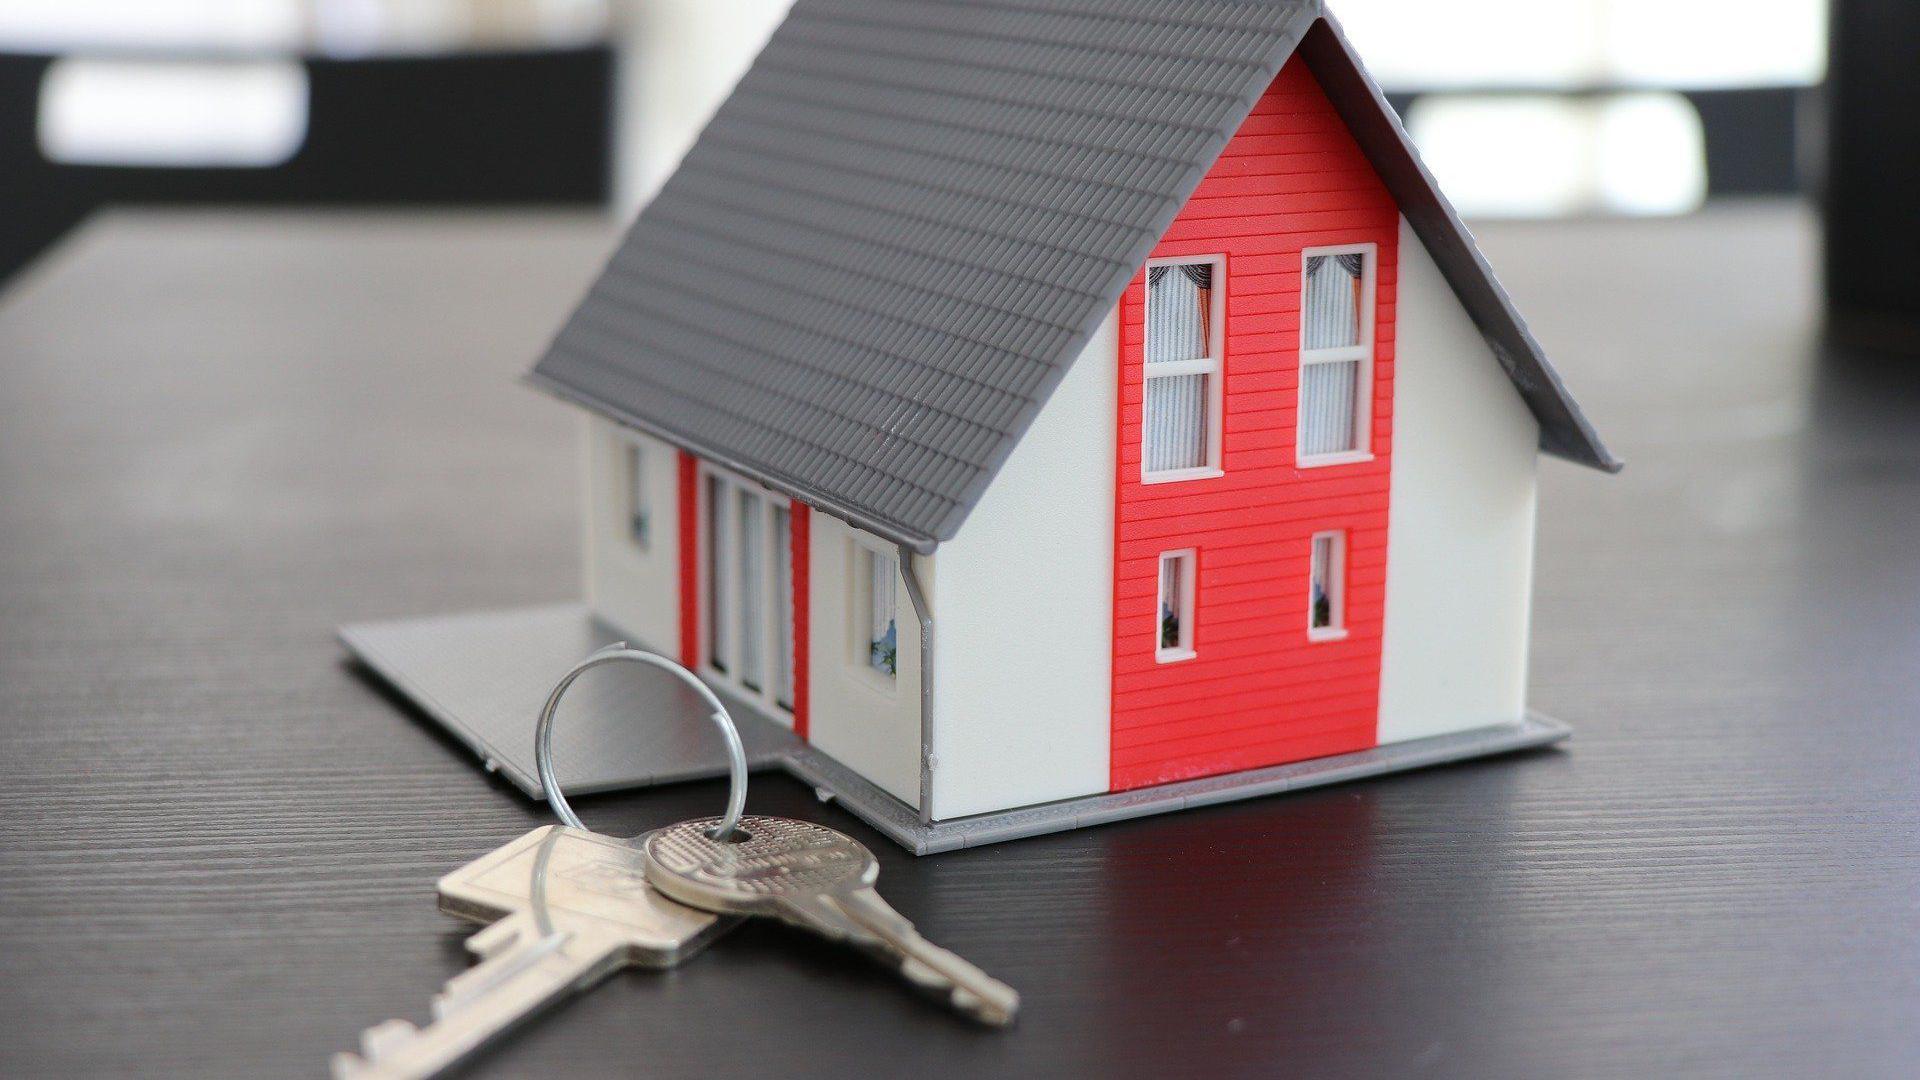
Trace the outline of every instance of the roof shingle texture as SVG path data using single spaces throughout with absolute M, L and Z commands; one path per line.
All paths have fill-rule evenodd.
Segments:
M 535 382 L 891 538 L 924 550 L 951 536 L 1046 398 L 1258 97 L 1320 13 L 1318 0 L 801 0 L 632 230 L 534 372 Z

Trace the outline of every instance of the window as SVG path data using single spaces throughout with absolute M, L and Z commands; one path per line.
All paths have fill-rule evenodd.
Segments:
M 793 579 L 791 511 L 788 506 L 774 505 L 772 509 L 774 570 L 773 581 L 773 595 L 775 612 L 776 644 L 774 655 L 774 692 L 776 704 L 791 711 L 794 698 L 794 653 L 791 635 L 795 622 Z
M 703 569 L 707 575 L 706 620 L 708 631 L 708 662 L 713 669 L 724 674 L 729 671 L 732 652 L 731 616 L 735 607 L 731 597 L 733 577 L 727 556 L 731 548 L 732 519 L 728 511 L 730 485 L 719 476 L 710 474 L 706 479 L 705 501 L 707 542 Z
M 793 697 L 794 614 L 792 601 L 791 512 L 785 500 L 752 484 L 708 468 L 701 490 L 705 540 L 702 550 L 702 615 L 706 629 L 706 667 L 749 698 L 774 709 L 791 709 Z
M 1191 479 L 1218 474 L 1221 395 L 1221 298 L 1224 293 L 1224 262 L 1218 258 L 1148 265 L 1146 291 L 1142 434 L 1142 477 L 1145 482 Z
M 643 551 L 648 550 L 650 543 L 650 530 L 651 518 L 646 479 L 644 450 L 638 443 L 627 443 L 625 449 L 625 482 L 630 538 Z
M 1344 610 L 1345 534 L 1341 532 L 1321 532 L 1311 538 L 1308 627 L 1309 637 L 1315 640 L 1337 639 L 1345 635 Z
M 1374 255 L 1373 245 L 1336 249 L 1311 249 L 1304 254 L 1302 297 L 1297 460 L 1302 467 L 1367 460 L 1371 391 Z
M 1162 553 L 1159 563 L 1156 634 L 1156 660 L 1163 663 L 1188 659 L 1194 656 L 1193 635 L 1196 553 L 1192 550 Z
M 855 575 L 852 611 L 855 625 L 852 646 L 854 664 L 891 682 L 897 674 L 897 564 L 895 556 L 857 542 L 852 547 Z

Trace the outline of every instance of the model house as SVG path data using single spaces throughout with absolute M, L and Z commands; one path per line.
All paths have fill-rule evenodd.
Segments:
M 668 652 L 798 741 L 869 820 L 909 816 L 926 829 L 985 822 L 966 843 L 1542 743 L 1566 732 L 1525 705 L 1537 452 L 1616 469 L 1332 20 L 1315 0 L 1047 0 L 1014 6 L 957 0 L 801 0 L 626 238 L 531 378 L 588 413 L 588 606 L 638 644 Z

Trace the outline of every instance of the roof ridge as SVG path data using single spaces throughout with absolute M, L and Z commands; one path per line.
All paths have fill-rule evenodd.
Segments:
M 1216 55 L 1206 51 L 1139 48 L 1131 49 L 1085 43 L 1084 50 L 1150 60 L 1218 60 Z M 1132 82 L 1120 79 L 1091 76 L 1087 81 L 1110 86 L 1175 89 L 1232 99 L 1239 96 L 1228 92 L 1195 91 L 1175 81 L 1149 82 Z M 877 28 L 898 27 L 900 22 L 809 11 L 807 18 L 823 22 L 835 22 Z M 1034 38 L 1013 34 L 991 34 L 972 29 L 961 31 L 968 36 L 990 41 L 1036 43 Z M 1005 70 L 1037 75 L 1053 75 L 1046 69 L 1000 64 L 970 64 L 984 70 Z M 934 59 L 938 62 L 960 63 L 942 58 L 937 54 L 882 51 L 882 55 L 889 55 L 904 59 Z M 1246 27 L 1216 27 L 1182 22 L 1183 27 L 1204 31 L 1222 30 L 1253 35 L 1256 31 Z M 1037 43 L 1053 48 L 1066 49 L 1070 43 L 1063 40 L 1045 40 Z
M 1122 0 L 1088 0 L 1082 5 L 1066 9 L 1059 6 L 1046 6 L 1009 0 L 889 0 L 890 4 L 905 6 L 988 9 L 1132 24 L 1140 22 L 1138 16 L 1115 12 Z M 1321 8 L 1321 0 L 1211 0 L 1213 6 L 1230 6 L 1243 9 L 1288 7 L 1293 8 Z M 1245 29 L 1247 23 L 1183 20 L 1181 24 L 1222 29 Z M 1136 1 L 1135 7 L 1150 6 Z

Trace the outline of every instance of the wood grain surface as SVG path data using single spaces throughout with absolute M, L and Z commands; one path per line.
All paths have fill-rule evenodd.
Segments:
M 1920 369 L 1819 351 L 1810 215 L 1788 204 L 1724 209 L 1681 221 L 1486 226 L 1489 254 L 1628 470 L 1617 478 L 1544 462 L 1533 704 L 1576 727 L 1567 747 L 914 861 L 784 776 L 755 781 L 751 809 L 821 819 L 867 839 L 883 860 L 882 891 L 927 933 L 1021 989 L 1026 1009 L 1010 1032 L 970 1029 L 857 958 L 774 927 L 747 926 L 678 972 L 626 974 L 535 1025 L 474 1068 L 476 1075 L 659 1076 L 1912 1076 L 1920 1054 Z M 429 994 L 464 965 L 464 928 L 434 911 L 432 881 L 547 817 L 345 662 L 332 630 L 344 621 L 559 600 L 578 593 L 576 422 L 567 409 L 513 385 L 606 254 L 613 227 L 592 216 L 120 213 L 97 220 L 0 295 L 0 1075 L 314 1076 L 368 1024 L 425 1016 Z M 590 824 L 629 834 L 720 806 L 721 786 L 704 783 L 581 802 Z

